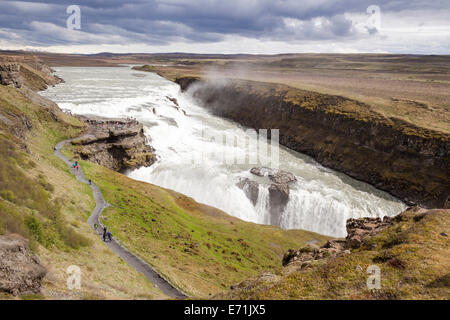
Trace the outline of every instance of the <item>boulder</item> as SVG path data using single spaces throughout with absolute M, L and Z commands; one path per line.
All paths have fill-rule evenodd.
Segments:
M 266 176 L 268 176 L 274 183 L 281 184 L 288 184 L 288 183 L 296 181 L 295 175 L 285 170 L 273 169 L 265 167 L 253 167 L 250 171 L 251 173 L 261 177 Z
M 297 180 L 295 176 L 291 173 L 283 170 L 272 170 L 268 175 L 271 180 L 275 183 L 280 184 L 287 184 L 291 182 L 293 182 Z
M 346 244 L 347 248 L 359 248 L 361 245 L 364 238 L 370 235 L 377 233 L 387 227 L 393 224 L 394 218 L 388 217 L 384 217 L 383 220 L 379 217 L 375 218 L 366 217 L 357 219 L 351 218 L 347 220 L 346 227 L 347 231 Z M 401 215 L 399 215 L 394 219 L 401 219 Z
M 39 259 L 35 256 L 30 256 L 28 250 L 28 243 L 26 239 L 16 234 L 0 236 L 0 291 L 8 292 L 14 295 L 33 293 L 40 293 L 41 285 L 42 280 L 46 274 L 46 269 L 40 264 Z

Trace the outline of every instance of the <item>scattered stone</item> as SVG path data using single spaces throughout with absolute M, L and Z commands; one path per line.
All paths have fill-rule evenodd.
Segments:
M 352 249 L 360 248 L 366 237 L 371 236 L 392 225 L 397 217 L 384 217 L 383 220 L 380 218 L 362 218 L 356 219 L 352 218 L 347 220 L 346 226 L 348 235 L 345 239 L 336 239 L 327 241 L 327 243 L 321 247 L 309 243 L 304 247 L 296 251 L 291 249 L 283 256 L 282 265 L 286 266 L 292 263 L 304 262 L 328 258 L 344 254 L 350 254 Z M 401 264 L 393 262 L 396 266 Z
M 379 232 L 389 226 L 393 225 L 394 218 L 389 217 L 385 216 L 383 219 L 379 218 L 370 218 L 368 217 L 357 219 L 352 218 L 348 219 L 346 224 L 347 234 L 346 240 L 347 248 L 355 249 L 360 247 L 364 238 L 368 236 Z

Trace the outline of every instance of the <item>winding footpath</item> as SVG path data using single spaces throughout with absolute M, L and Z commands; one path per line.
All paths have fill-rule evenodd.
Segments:
M 165 294 L 172 298 L 179 299 L 183 299 L 187 297 L 185 294 L 173 286 L 165 279 L 160 275 L 148 264 L 140 258 L 134 255 L 120 244 L 114 237 L 111 241 L 105 242 L 108 247 L 115 253 L 125 260 L 128 264 L 134 268 L 139 272 L 143 273 L 147 278 L 151 282 Z M 96 231 L 98 235 L 102 236 L 102 232 L 99 233 L 94 227 L 95 223 L 99 226 L 98 230 L 103 230 L 103 226 L 100 222 L 99 219 L 104 209 L 110 205 L 104 198 L 98 186 L 93 183 L 92 182 L 91 187 L 96 204 L 95 208 L 88 220 L 88 224 Z M 59 142 L 55 147 L 54 154 L 70 166 L 70 172 L 75 175 L 78 180 L 86 184 L 90 183 L 85 177 L 81 168 L 77 169 L 73 168 L 71 161 L 60 153 L 61 148 L 63 148 L 65 144 L 72 141 L 71 139 Z

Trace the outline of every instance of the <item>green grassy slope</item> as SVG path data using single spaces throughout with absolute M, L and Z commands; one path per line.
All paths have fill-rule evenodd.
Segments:
M 253 224 L 234 218 L 219 210 L 199 203 L 181 194 L 149 184 L 136 181 L 108 169 L 86 161 L 80 161 L 87 176 L 99 185 L 107 201 L 113 205 L 104 212 L 104 222 L 122 243 L 147 261 L 179 287 L 196 297 L 206 297 L 227 288 L 233 284 L 262 271 L 281 268 L 281 257 L 286 250 L 315 238 L 323 243 L 328 237 L 301 230 L 283 230 L 276 227 Z

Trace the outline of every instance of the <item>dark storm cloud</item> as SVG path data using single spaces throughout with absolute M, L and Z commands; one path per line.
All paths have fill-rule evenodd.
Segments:
M 204 42 L 220 41 L 225 35 L 237 35 L 261 39 L 292 41 L 352 38 L 357 36 L 352 23 L 344 14 L 350 12 L 364 13 L 367 7 L 376 1 L 370 0 L 348 0 L 344 1 L 330 0 L 251 0 L 247 1 L 237 0 L 223 0 L 219 1 L 207 0 L 148 0 L 122 1 L 118 0 L 62 1 L 0 1 L 0 39 L 22 39 L 28 43 L 45 45 L 58 44 L 93 44 L 102 42 L 123 44 L 137 42 L 153 44 L 162 44 L 181 39 L 185 41 Z M 386 11 L 417 10 L 421 9 L 438 10 L 448 7 L 448 1 L 400 0 L 396 1 L 381 0 L 375 3 Z M 82 29 L 77 36 L 64 31 L 67 17 L 66 11 L 67 5 L 77 4 L 81 7 Z M 313 19 L 321 19 L 320 25 Z

